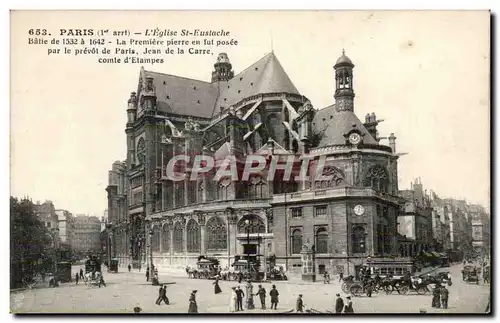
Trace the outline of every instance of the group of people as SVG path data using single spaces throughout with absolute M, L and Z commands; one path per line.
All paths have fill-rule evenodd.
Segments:
M 145 277 L 146 275 L 146 281 L 148 281 L 149 283 L 150 277 L 152 280 L 152 284 L 156 286 L 159 285 L 158 270 L 157 268 L 152 265 L 153 273 L 152 277 L 151 278 L 150 275 L 150 267 L 148 266 L 146 270 Z
M 437 284 L 433 291 L 432 302 L 432 307 L 435 308 L 440 308 L 447 309 L 448 307 L 449 290 L 447 289 L 445 285 Z
M 94 270 L 85 276 L 82 268 L 80 271 L 75 273 L 75 283 L 77 286 L 80 280 L 84 280 L 85 284 L 87 284 L 87 280 L 94 281 L 96 281 L 98 286 L 101 287 L 101 285 L 105 287 L 106 287 L 106 284 L 104 279 L 102 273 L 98 272 Z M 86 281 L 86 277 L 87 275 L 87 279 Z

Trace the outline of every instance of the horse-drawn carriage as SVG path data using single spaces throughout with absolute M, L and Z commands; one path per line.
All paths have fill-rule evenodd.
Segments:
M 282 266 L 275 266 L 271 268 L 270 269 L 268 273 L 268 279 L 273 280 L 287 280 L 288 278 Z
M 462 280 L 469 283 L 474 282 L 477 284 L 479 284 L 479 269 L 472 265 L 465 265 L 462 271 Z
M 206 259 L 202 259 L 197 262 L 197 268 L 193 273 L 193 278 L 200 279 L 208 279 L 215 278 L 216 275 L 217 277 L 218 271 L 218 267 L 216 263 L 210 260 Z

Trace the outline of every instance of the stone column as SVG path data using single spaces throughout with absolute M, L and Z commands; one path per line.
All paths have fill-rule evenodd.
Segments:
M 237 243 L 238 243 L 236 238 L 237 232 L 237 228 L 236 224 L 239 217 L 235 214 L 230 214 L 232 215 L 228 215 L 227 222 L 228 228 L 227 243 L 229 255 L 229 265 L 231 264 L 230 258 L 233 258 L 237 251 Z

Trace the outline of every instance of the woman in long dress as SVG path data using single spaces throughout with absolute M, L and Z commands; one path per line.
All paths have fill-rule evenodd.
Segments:
M 236 287 L 232 287 L 230 295 L 229 311 L 232 312 L 236 312 L 237 310 L 237 296 L 235 291 L 236 289 Z
M 440 308 L 440 290 L 441 286 L 438 284 L 437 283 L 433 291 L 432 303 L 432 307 L 436 308 Z
M 189 299 L 189 304 L 188 313 L 198 313 L 198 309 L 196 301 L 196 294 L 197 290 L 194 290 L 191 294 L 190 298 Z
M 222 292 L 220 287 L 219 284 L 219 277 L 217 277 L 214 283 L 215 287 L 214 285 L 214 293 L 217 294 L 221 293 Z

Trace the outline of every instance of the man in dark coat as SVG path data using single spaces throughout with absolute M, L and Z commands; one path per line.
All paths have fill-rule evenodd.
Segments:
M 159 291 L 158 297 L 155 303 L 156 305 L 160 305 L 161 302 L 163 298 L 163 286 L 160 286 Z
M 345 306 L 344 313 L 354 313 L 351 298 L 352 297 L 348 296 L 346 297 L 347 301 L 347 304 Z
M 272 288 L 270 292 L 271 302 L 271 309 L 277 309 L 277 305 L 279 301 L 278 296 L 279 296 L 279 292 L 277 290 L 275 285 L 272 285 Z
M 80 279 L 84 279 L 84 276 L 83 269 L 80 269 Z
M 296 312 L 301 313 L 303 313 L 303 308 L 304 306 L 302 296 L 304 295 L 300 294 L 299 293 L 296 303 Z
M 443 309 L 447 309 L 448 308 L 448 304 L 449 290 L 445 287 L 447 286 L 442 286 L 440 290 L 440 295 L 441 305 Z
M 259 288 L 256 294 L 254 295 L 256 296 L 258 295 L 260 299 L 261 305 L 261 309 L 266 309 L 265 301 L 266 297 L 266 290 L 261 286 L 263 285 L 258 285 L 258 289 Z
M 235 291 L 237 298 L 237 311 L 241 310 L 242 311 L 243 311 L 243 307 L 242 302 L 244 295 L 245 297 L 244 293 L 240 287 L 238 286 L 236 290 Z
M 78 271 L 75 275 L 75 281 L 77 285 L 79 281 L 79 274 Z
M 339 275 L 339 281 L 340 283 L 343 279 L 343 273 L 342 271 Z
M 131 270 L 131 265 L 129 263 L 128 268 L 129 273 Z
M 335 313 L 338 314 L 342 313 L 342 311 L 344 307 L 344 302 L 343 300 L 340 296 L 340 294 L 336 294 L 337 298 L 335 304 Z
M 440 285 L 438 284 L 436 284 L 436 286 L 434 290 L 433 291 L 432 303 L 432 307 L 436 308 L 440 308 Z
M 149 271 L 149 267 L 147 267 L 146 272 L 145 276 L 146 274 L 146 280 L 149 281 L 150 273 Z

